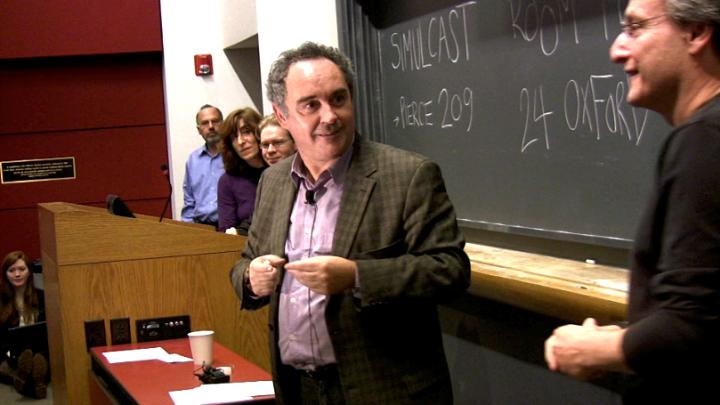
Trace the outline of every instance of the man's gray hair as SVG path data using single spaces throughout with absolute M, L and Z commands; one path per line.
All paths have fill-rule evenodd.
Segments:
M 210 104 L 205 104 L 200 107 L 200 108 L 196 114 L 196 123 L 199 127 L 200 124 L 199 119 L 200 112 L 204 110 L 204 109 L 211 108 L 216 110 L 221 120 L 223 120 L 223 116 L 222 112 L 219 108 L 214 106 Z
M 341 52 L 336 48 L 312 42 L 306 42 L 296 48 L 290 49 L 283 52 L 273 63 L 269 72 L 266 87 L 268 99 L 285 113 L 287 113 L 287 108 L 285 101 L 287 90 L 285 81 L 291 65 L 297 62 L 306 60 L 324 58 L 329 60 L 335 64 L 342 71 L 347 85 L 352 96 L 355 76 L 351 61 Z
M 720 50 L 720 0 L 666 0 L 666 12 L 668 16 L 678 24 L 695 23 L 706 23 L 714 26 L 713 43 L 716 50 Z

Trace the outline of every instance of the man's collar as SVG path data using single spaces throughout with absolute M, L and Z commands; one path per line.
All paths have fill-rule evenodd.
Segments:
M 202 147 L 201 154 L 206 154 L 212 157 L 217 156 L 219 152 L 217 150 L 215 154 L 212 154 L 209 148 L 207 143 L 205 143 Z
M 353 142 L 338 160 L 328 169 L 322 173 L 316 181 L 315 184 L 323 183 L 332 178 L 336 184 L 342 183 L 347 172 L 352 156 L 355 142 Z M 301 179 L 305 180 L 306 184 L 312 184 L 312 182 L 307 169 L 299 153 L 296 153 L 293 159 L 291 169 L 291 177 L 297 185 Z

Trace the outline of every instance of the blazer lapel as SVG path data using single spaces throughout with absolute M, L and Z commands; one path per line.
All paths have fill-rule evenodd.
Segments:
M 274 192 L 280 193 L 276 201 L 277 205 L 273 207 L 268 207 L 271 211 L 276 220 L 273 220 L 273 235 L 278 235 L 272 241 L 271 252 L 284 252 L 289 228 L 290 217 L 297 193 L 297 187 L 291 179 L 289 173 L 285 178 L 286 181 L 279 187 L 274 188 Z
M 334 234 L 333 245 L 333 254 L 342 257 L 348 257 L 360 225 L 362 218 L 370 199 L 376 181 L 369 177 L 377 170 L 374 158 L 367 149 L 367 142 L 357 135 L 357 140 L 353 147 L 353 155 L 344 182 L 344 188 L 340 210 Z
M 285 257 L 285 245 L 288 234 L 290 222 L 290 217 L 297 193 L 297 187 L 291 179 L 288 168 L 287 174 L 278 178 L 276 187 L 267 187 L 275 194 L 274 198 L 267 198 L 268 204 L 265 208 L 270 214 L 263 217 L 272 219 L 271 237 L 268 241 L 269 247 L 268 252 L 275 254 L 281 257 Z M 285 270 L 282 266 L 279 270 L 279 281 L 275 290 L 279 293 L 283 282 Z M 271 307 L 277 309 L 277 304 L 278 294 L 271 295 Z

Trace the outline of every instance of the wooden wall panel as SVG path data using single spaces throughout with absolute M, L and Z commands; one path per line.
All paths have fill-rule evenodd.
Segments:
M 104 207 L 107 194 L 120 195 L 134 212 L 159 217 L 169 192 L 167 181 L 159 166 L 167 161 L 167 145 L 164 125 L 116 128 L 97 130 L 45 133 L 0 135 L 0 161 L 62 157 L 75 157 L 76 179 L 8 184 L 0 185 L 0 227 L 7 231 L 0 233 L 0 255 L 15 249 L 25 250 L 31 258 L 38 258 L 40 254 L 37 223 L 37 204 L 42 202 L 65 201 Z
M 36 0 L 3 0 L 0 16 L 0 58 L 24 58 L 42 56 L 77 55 L 136 52 L 141 51 L 157 51 L 162 49 L 161 24 L 159 0 L 133 0 L 117 1 L 95 0 L 68 0 L 58 1 Z
M 122 55 L 26 59 L 14 60 L 0 60 L 0 75 L 6 79 L 0 87 L 0 99 L 3 105 L 0 111 L 0 134 L 10 134 L 153 125 L 162 125 L 164 121 L 164 99 L 162 73 L 162 53 L 157 52 Z
M 117 128 L 56 133 L 0 135 L 0 161 L 65 157 L 75 157 L 76 179 L 59 180 L 25 183 L 4 184 L 0 186 L 0 209 L 21 208 L 34 208 L 38 202 L 69 201 L 83 203 L 104 202 L 108 193 L 117 194 L 128 200 L 147 199 L 162 199 L 168 195 L 167 179 L 160 169 L 160 164 L 167 163 L 165 130 L 163 125 Z
M 102 206 L 108 193 L 121 195 L 133 210 L 150 215 L 160 215 L 168 190 L 160 165 L 168 161 L 164 108 L 163 63 L 159 0 L 132 0 L 117 2 L 98 0 L 47 1 L 43 0 L 8 0 L 2 2 L 0 17 L 0 75 L 3 79 L 0 88 L 0 161 L 66 157 L 76 157 L 77 179 L 0 185 L 0 256 L 11 250 L 21 249 L 34 259 L 41 255 L 36 221 L 28 218 L 39 202 L 63 201 Z
M 85 320 L 104 319 L 109 344 L 110 340 L 109 320 L 130 317 L 132 341 L 136 341 L 135 320 L 189 314 L 193 329 L 214 329 L 219 342 L 269 371 L 267 311 L 240 311 L 238 300 L 230 283 L 229 270 L 238 259 L 246 238 L 222 234 L 206 227 L 172 221 L 157 223 L 154 218 L 129 219 L 110 215 L 100 209 L 70 204 L 54 203 L 40 205 L 39 216 L 45 271 L 46 297 L 51 360 L 55 403 L 86 404 L 89 400 L 88 373 L 90 362 L 85 346 L 84 325 Z
M 196 330 L 207 329 L 215 330 L 217 341 L 267 370 L 270 369 L 267 336 L 266 310 L 253 313 L 241 311 L 229 281 L 228 270 L 240 254 L 226 253 L 214 255 L 180 257 L 171 259 L 159 259 L 70 266 L 63 268 L 58 279 L 63 316 L 61 328 L 65 331 L 62 342 L 66 358 L 83 358 L 83 362 L 73 362 L 66 367 L 67 380 L 74 382 L 67 385 L 68 398 L 77 400 L 85 398 L 89 388 L 85 379 L 75 380 L 79 376 L 85 375 L 90 366 L 89 357 L 83 344 L 85 338 L 82 326 L 85 320 L 104 319 L 108 341 L 110 336 L 109 319 L 129 317 L 132 327 L 132 340 L 136 342 L 135 320 L 178 315 L 190 314 L 192 327 Z
M 31 261 L 40 257 L 39 244 L 37 232 L 38 227 L 37 210 L 34 206 L 30 208 L 26 208 L 0 209 L 0 250 L 0 259 L 1 261 L 8 252 L 15 250 L 23 250 L 29 257 Z M 0 192 L 0 202 L 5 199 L 4 193 Z
M 4 232 L 0 232 L 0 255 L 6 255 L 9 251 L 17 249 L 24 250 L 32 260 L 40 258 L 40 249 L 37 231 L 38 227 L 38 210 L 36 205 L 24 208 L 0 209 L 0 223 Z M 165 198 L 159 198 L 143 199 L 139 200 L 125 199 L 126 204 L 135 214 L 145 214 L 153 217 L 159 219 L 165 204 Z M 96 203 L 90 203 L 85 205 L 102 208 L 106 207 L 105 206 L 104 200 Z M 169 219 L 171 214 L 169 208 L 164 218 Z

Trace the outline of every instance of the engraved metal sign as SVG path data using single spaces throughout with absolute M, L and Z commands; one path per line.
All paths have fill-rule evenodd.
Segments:
M 63 157 L 61 158 L 37 159 L 0 162 L 0 184 L 22 183 L 43 181 L 76 179 L 75 162 L 75 157 Z

